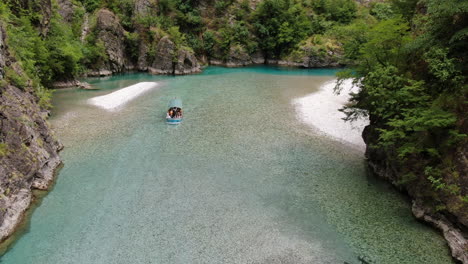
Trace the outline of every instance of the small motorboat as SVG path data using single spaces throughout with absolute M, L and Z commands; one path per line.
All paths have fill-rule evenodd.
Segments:
M 180 99 L 172 99 L 169 103 L 169 108 L 166 114 L 166 123 L 169 124 L 179 124 L 181 123 L 183 119 L 182 102 Z

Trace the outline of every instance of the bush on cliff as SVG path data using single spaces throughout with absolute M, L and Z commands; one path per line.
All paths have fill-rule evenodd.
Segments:
M 467 145 L 466 116 L 468 87 L 466 82 L 467 70 L 465 63 L 468 58 L 466 47 L 466 19 L 468 11 L 468 5 L 458 5 L 456 0 L 443 1 L 430 0 L 426 2 L 427 13 L 416 14 L 411 20 L 413 24 L 412 31 L 404 18 L 383 19 L 369 30 L 363 37 L 350 39 L 346 45 L 352 47 L 350 54 L 358 60 L 355 71 L 345 73 L 342 77 L 354 77 L 361 89 L 359 93 L 352 95 L 351 104 L 343 109 L 350 120 L 361 114 L 369 115 L 373 131 L 377 134 L 369 148 L 379 148 L 386 153 L 387 161 L 395 165 L 399 169 L 398 181 L 415 195 L 431 203 L 439 209 L 444 208 L 462 218 L 468 217 L 461 212 L 468 207 L 465 198 L 467 194 L 454 164 L 454 153 L 458 151 L 458 147 Z

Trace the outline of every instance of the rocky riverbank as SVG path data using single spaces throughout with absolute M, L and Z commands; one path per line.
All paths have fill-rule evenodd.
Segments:
M 447 242 L 452 254 L 453 258 L 463 263 L 468 263 L 468 212 L 463 204 L 460 204 L 454 195 L 446 194 L 440 197 L 441 201 L 435 201 L 432 195 L 432 186 L 425 184 L 426 181 L 422 180 L 414 184 L 405 184 L 400 181 L 403 173 L 401 166 L 392 162 L 387 153 L 381 149 L 371 147 L 376 141 L 376 131 L 372 124 L 363 129 L 363 137 L 367 146 L 365 154 L 371 171 L 377 176 L 390 182 L 400 190 L 408 194 L 412 201 L 412 211 L 415 217 L 439 230 L 443 235 Z M 468 174 L 467 146 L 460 146 L 455 151 L 454 166 L 459 176 L 455 180 L 459 181 L 460 186 L 466 186 L 466 182 Z
M 227 54 L 217 50 L 210 56 L 196 52 L 190 48 L 174 41 L 170 36 L 165 35 L 158 31 L 150 32 L 152 41 L 148 40 L 148 32 L 139 27 L 135 33 L 126 32 L 118 16 L 111 11 L 105 8 L 95 12 L 95 25 L 90 25 L 86 15 L 83 23 L 81 40 L 85 41 L 89 34 L 98 43 L 102 43 L 105 56 L 104 60 L 94 64 L 84 75 L 90 77 L 109 76 L 113 74 L 131 71 L 143 71 L 153 74 L 178 75 L 198 73 L 202 71 L 201 64 L 231 67 L 240 67 L 252 65 L 263 64 L 307 68 L 315 68 L 340 67 L 344 65 L 340 62 L 343 56 L 338 52 L 331 51 L 325 54 L 317 55 L 312 47 L 314 44 L 306 42 L 303 46 L 299 47 L 298 54 L 280 59 L 268 59 L 260 49 L 249 53 L 243 45 L 232 45 Z M 150 1 L 135 1 L 135 18 L 146 16 L 150 13 L 154 4 Z M 131 34 L 137 34 L 136 43 L 130 44 L 128 39 Z M 128 50 L 132 49 L 132 44 L 134 51 L 133 57 L 129 54 Z
M 4 28 L 0 25 L 0 194 L 0 241 L 4 241 L 11 235 L 22 220 L 34 197 L 32 193 L 33 189 L 47 190 L 53 182 L 56 169 L 62 164 L 58 153 L 63 147 L 55 137 L 47 121 L 48 111 L 39 105 L 39 100 L 29 79 L 22 88 L 12 81 L 14 77 L 22 75 L 22 70 L 20 66 L 10 54 L 6 44 L 6 34 Z

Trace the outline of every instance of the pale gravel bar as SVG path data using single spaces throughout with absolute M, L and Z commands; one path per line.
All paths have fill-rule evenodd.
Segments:
M 106 95 L 95 97 L 88 100 L 88 103 L 99 107 L 109 111 L 116 111 L 122 106 L 151 89 L 156 87 L 159 84 L 155 82 L 141 82 L 136 84 L 135 84 L 111 93 Z

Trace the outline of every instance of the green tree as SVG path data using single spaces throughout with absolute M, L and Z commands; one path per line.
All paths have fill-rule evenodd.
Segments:
M 308 36 L 311 31 L 311 23 L 304 10 L 302 5 L 289 0 L 265 0 L 258 5 L 253 17 L 253 22 L 260 47 L 268 57 L 277 58 L 283 54 L 287 54 L 293 47 Z
M 466 117 L 467 101 L 468 87 L 466 82 L 467 70 L 464 62 L 468 59 L 466 47 L 466 19 L 468 12 L 468 5 L 461 4 L 456 0 L 441 1 L 428 0 L 424 3 L 427 12 L 416 14 L 412 17 L 405 17 L 412 12 L 404 12 L 391 19 L 383 20 L 375 25 L 359 41 L 347 40 L 353 48 L 353 56 L 358 60 L 354 70 L 343 73 L 342 77 L 353 77 L 361 90 L 352 96 L 350 104 L 342 110 L 347 114 L 347 119 L 351 120 L 361 115 L 369 115 L 373 130 L 377 136 L 371 143 L 385 151 L 388 159 L 398 163 L 408 177 L 400 182 L 407 184 L 410 181 L 419 180 L 419 186 L 431 186 L 438 193 L 460 196 L 459 187 L 443 179 L 444 175 L 451 175 L 451 165 L 448 158 L 458 146 L 467 144 L 466 128 L 461 125 Z M 407 24 L 408 19 L 413 23 L 413 31 Z M 404 3 L 411 7 L 412 1 L 399 1 Z M 360 43 L 360 47 L 356 53 L 356 43 Z M 393 5 L 394 10 L 399 10 L 400 6 Z M 458 181 L 452 177 L 452 183 Z
M 357 9 L 357 5 L 355 1 L 351 0 L 317 0 L 312 2 L 312 6 L 316 13 L 324 16 L 326 19 L 340 23 L 346 24 L 351 22 L 356 17 Z
M 203 33 L 203 48 L 207 56 L 212 56 L 213 54 L 215 42 L 215 34 L 211 31 L 208 30 Z

